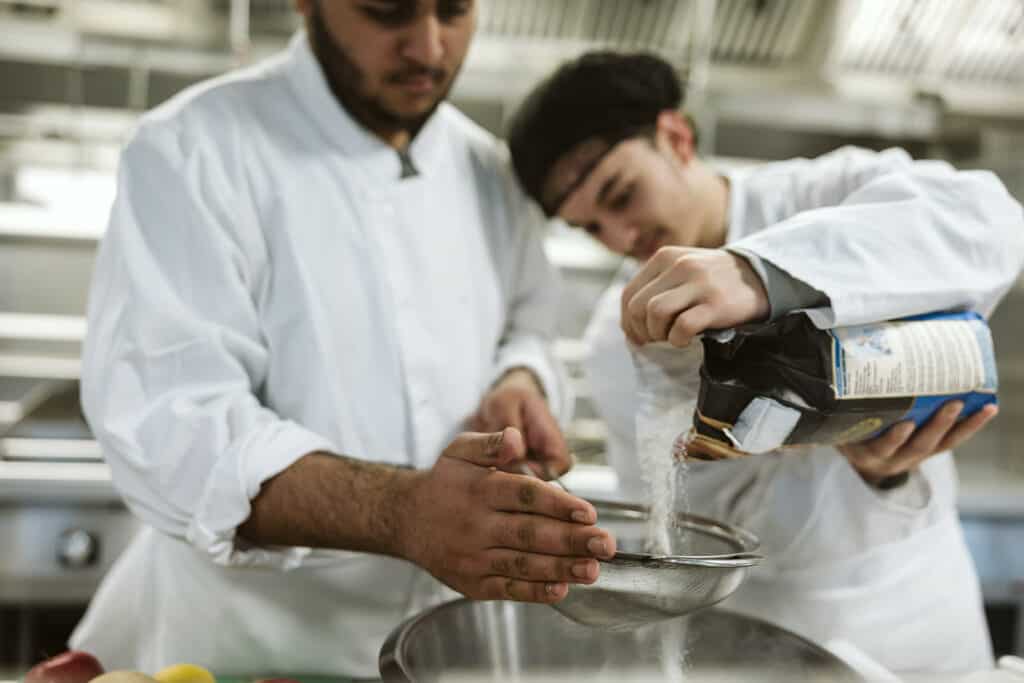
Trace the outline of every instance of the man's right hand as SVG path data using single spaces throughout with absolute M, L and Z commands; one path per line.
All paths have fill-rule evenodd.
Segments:
M 409 489 L 403 507 L 400 537 L 403 556 L 426 570 L 447 585 L 470 598 L 552 603 L 566 597 L 569 583 L 593 583 L 600 569 L 596 558 L 609 559 L 615 552 L 615 540 L 609 533 L 596 527 L 597 515 L 592 505 L 540 480 L 499 470 L 518 460 L 525 460 L 526 448 L 521 434 L 511 427 L 493 434 L 461 434 L 447 447 L 431 470 L 419 473 Z
M 722 249 L 666 246 L 658 250 L 624 288 L 621 299 L 621 326 L 630 342 L 637 346 L 652 342 L 667 341 L 676 347 L 687 347 L 696 336 L 710 329 L 725 329 L 741 324 L 767 318 L 770 313 L 770 302 L 763 283 L 746 258 Z

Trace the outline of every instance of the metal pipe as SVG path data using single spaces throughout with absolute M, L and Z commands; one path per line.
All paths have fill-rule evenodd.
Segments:
M 0 459 L 5 461 L 44 462 L 60 461 L 67 462 L 99 462 L 103 459 L 102 450 L 98 443 L 91 439 L 73 439 L 29 437 L 31 438 L 0 438 Z
M 136 51 L 138 55 L 136 62 L 129 70 L 129 81 L 127 91 L 127 108 L 137 111 L 145 111 L 148 107 L 150 72 L 147 53 L 140 49 Z
M 229 15 L 229 41 L 231 50 L 238 64 L 244 64 L 249 61 L 251 49 L 251 5 L 250 0 L 231 0 Z
M 713 42 L 713 25 L 716 8 L 716 0 L 697 0 L 694 6 L 694 20 L 692 24 L 689 57 L 688 97 L 694 96 L 702 102 L 706 94 L 710 70 Z
M 708 92 L 713 46 L 714 19 L 716 10 L 716 0 L 697 0 L 694 6 L 694 20 L 691 26 L 691 34 L 689 44 L 689 70 L 687 82 L 687 107 L 696 122 L 699 133 L 699 151 L 705 155 L 713 154 L 715 147 L 715 130 L 717 118 L 711 110 L 708 100 Z

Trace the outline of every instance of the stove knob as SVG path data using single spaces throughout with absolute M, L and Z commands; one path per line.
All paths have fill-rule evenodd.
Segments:
M 96 564 L 99 556 L 99 540 L 94 534 L 79 528 L 65 530 L 58 539 L 58 549 L 57 558 L 59 563 L 66 568 L 79 569 L 90 567 Z

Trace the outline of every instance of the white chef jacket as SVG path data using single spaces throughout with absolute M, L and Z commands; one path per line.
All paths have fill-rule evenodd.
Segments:
M 782 625 L 817 641 L 848 640 L 889 668 L 898 671 L 961 671 L 990 667 L 992 658 L 977 576 L 963 540 L 956 511 L 956 475 L 951 453 L 936 455 L 924 463 L 904 488 L 885 493 L 866 485 L 836 449 L 822 447 L 803 454 L 766 454 L 738 460 L 691 464 L 685 489 L 690 511 L 739 525 L 759 535 L 767 559 L 725 605 Z M 968 309 L 988 315 L 1018 276 L 1024 257 L 1024 213 L 998 180 L 988 172 L 957 172 L 942 162 L 914 162 L 902 151 L 873 152 L 848 147 L 816 159 L 772 163 L 732 175 L 727 248 L 764 260 L 827 295 L 831 306 L 807 311 L 821 328 L 891 319 L 935 310 Z M 589 351 L 585 366 L 593 397 L 610 431 L 608 458 L 618 472 L 625 497 L 642 500 L 644 489 L 636 459 L 634 427 L 636 376 L 619 323 L 619 300 L 628 271 L 603 297 L 586 332 Z M 703 351 L 699 343 L 682 352 L 694 355 L 692 367 L 698 369 Z M 698 382 L 689 384 L 690 399 L 695 404 Z
M 322 450 L 375 461 L 428 468 L 462 427 L 494 380 L 510 367 L 527 366 L 539 376 L 556 416 L 569 401 L 563 377 L 547 351 L 557 304 L 557 274 L 545 260 L 540 239 L 544 220 L 517 188 L 501 144 L 450 106 L 443 103 L 413 141 L 409 153 L 420 175 L 402 180 L 398 154 L 351 119 L 333 97 L 304 35 L 299 33 L 286 53 L 261 65 L 190 89 L 146 116 L 123 153 L 117 197 L 96 264 L 82 372 L 83 408 L 111 467 L 114 484 L 146 528 L 113 567 L 72 639 L 73 646 L 95 653 L 106 667 L 153 671 L 177 661 L 200 663 L 218 673 L 313 673 L 375 676 L 377 652 L 388 632 L 441 586 L 408 562 L 368 554 L 248 546 L 234 534 L 263 483 L 310 451 Z

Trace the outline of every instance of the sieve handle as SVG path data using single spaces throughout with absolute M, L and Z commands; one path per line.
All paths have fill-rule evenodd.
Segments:
M 764 558 L 761 554 L 746 552 L 701 556 L 663 556 L 637 553 L 617 552 L 613 558 L 636 562 L 661 562 L 678 565 L 687 566 L 722 567 L 737 567 L 752 566 L 760 563 Z

